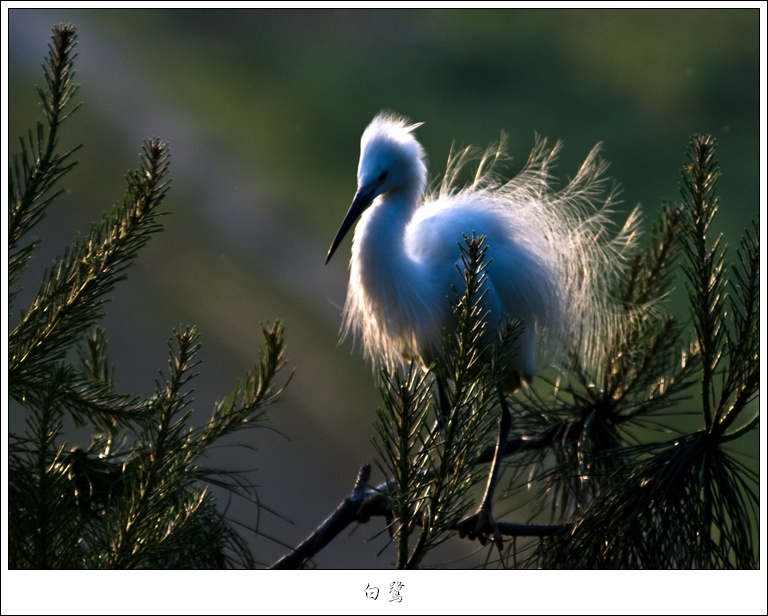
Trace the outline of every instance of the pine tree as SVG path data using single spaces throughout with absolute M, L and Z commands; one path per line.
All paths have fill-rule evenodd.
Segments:
M 29 308 L 22 312 L 9 334 L 9 392 L 24 414 L 24 432 L 9 434 L 9 566 L 15 568 L 210 568 L 254 566 L 255 560 L 242 536 L 219 510 L 208 484 L 222 486 L 255 502 L 252 486 L 238 475 L 206 468 L 201 459 L 206 449 L 223 436 L 264 422 L 266 408 L 282 391 L 275 378 L 283 366 L 283 326 L 263 325 L 264 345 L 259 362 L 213 410 L 209 420 L 193 420 L 190 382 L 196 375 L 199 334 L 193 326 L 172 333 L 167 370 L 148 399 L 116 391 L 106 347 L 107 333 L 98 324 L 107 296 L 125 275 L 142 247 L 161 230 L 159 208 L 169 188 L 169 149 L 160 139 L 145 142 L 138 167 L 127 175 L 127 191 L 120 202 L 49 267 Z M 21 145 L 10 172 L 9 243 L 9 305 L 19 294 L 22 276 L 40 242 L 27 239 L 59 195 L 61 181 L 74 165 L 74 150 L 58 152 L 60 126 L 73 111 L 76 29 L 70 25 L 55 25 L 44 69 L 47 88 L 38 90 L 45 118 Z M 92 440 L 86 448 L 68 448 L 64 427 L 66 417 L 91 430 Z

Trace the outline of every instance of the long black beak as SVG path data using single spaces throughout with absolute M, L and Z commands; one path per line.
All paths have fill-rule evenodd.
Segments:
M 349 209 L 343 220 L 331 245 L 328 251 L 325 263 L 328 263 L 348 231 L 359 217 L 372 202 L 375 190 L 361 188 L 357 192 Z

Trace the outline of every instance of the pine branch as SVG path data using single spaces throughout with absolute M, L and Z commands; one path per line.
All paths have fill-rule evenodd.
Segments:
M 721 246 L 722 236 L 711 242 L 708 235 L 710 226 L 719 204 L 719 199 L 716 194 L 716 185 L 720 172 L 714 159 L 716 141 L 710 136 L 693 136 L 688 153 L 688 161 L 683 168 L 683 185 L 681 189 L 686 217 L 684 224 L 684 249 L 688 260 L 684 264 L 684 270 L 689 280 L 689 291 L 696 333 L 701 351 L 703 373 L 702 380 L 702 409 L 707 429 L 711 429 L 713 424 L 714 384 L 715 373 L 720 362 L 725 335 L 723 316 L 725 312 L 725 290 L 726 284 L 724 255 L 725 249 Z
M 733 333 L 727 332 L 728 364 L 715 420 L 722 435 L 729 428 L 747 405 L 755 399 L 759 392 L 759 294 L 760 290 L 759 241 L 757 225 L 753 222 L 752 232 L 747 230 L 741 240 L 741 247 L 738 252 L 740 267 L 734 268 L 732 284 L 733 292 L 730 298 L 731 311 L 734 327 Z
M 73 492 L 68 489 L 68 465 L 58 441 L 63 431 L 63 410 L 60 396 L 61 390 L 67 386 L 67 376 L 64 370 L 56 370 L 50 374 L 44 390 L 40 394 L 40 404 L 33 406 L 26 420 L 28 434 L 24 437 L 12 434 L 9 441 L 9 532 L 14 540 L 9 542 L 9 565 L 14 568 L 71 568 L 76 565 L 78 552 L 76 543 L 68 541 L 77 525 L 77 518 Z
M 73 61 L 76 56 L 73 51 L 77 41 L 76 28 L 71 25 L 58 25 L 53 28 L 52 40 L 44 66 L 44 75 L 49 89 L 37 88 L 46 120 L 47 133 L 42 123 L 38 121 L 35 137 L 29 131 L 27 144 L 21 139 L 21 152 L 14 157 L 13 167 L 9 171 L 9 304 L 20 291 L 17 283 L 37 245 L 34 241 L 20 247 L 21 240 L 45 215 L 47 209 L 63 190 L 54 191 L 56 183 L 77 163 L 70 158 L 80 146 L 61 154 L 56 153 L 60 125 L 79 105 L 70 110 L 66 109 L 80 86 L 73 83 L 74 74 Z
M 221 437 L 249 426 L 255 426 L 266 418 L 264 409 L 278 400 L 290 381 L 290 375 L 284 384 L 277 386 L 275 382 L 278 375 L 285 366 L 284 351 L 284 327 L 279 320 L 274 325 L 262 324 L 261 329 L 264 340 L 264 348 L 260 351 L 259 364 L 247 373 L 245 380 L 236 384 L 232 393 L 216 404 L 210 421 L 202 427 L 192 432 L 187 440 L 191 453 L 200 453 Z
M 161 228 L 157 221 L 157 209 L 167 192 L 168 150 L 164 142 L 154 139 L 145 145 L 139 168 L 128 175 L 128 190 L 123 202 L 115 207 L 112 214 L 93 227 L 88 237 L 73 244 L 63 257 L 54 262 L 29 309 L 9 336 L 9 375 L 10 393 L 20 400 L 66 352 L 101 315 L 105 296 L 124 275 L 125 269 L 131 265 L 139 249 Z
M 670 286 L 678 245 L 677 239 L 681 216 L 679 211 L 665 206 L 655 227 L 648 250 L 635 255 L 625 278 L 617 281 L 616 289 L 606 288 L 604 292 L 622 299 L 616 306 L 614 336 L 603 345 L 602 381 L 597 374 L 586 371 L 575 350 L 571 350 L 570 372 L 552 384 L 550 393 L 541 386 L 524 389 L 513 401 L 515 437 L 511 437 L 504 452 L 514 470 L 513 480 L 522 485 L 540 484 L 539 497 L 531 504 L 534 510 L 550 506 L 552 520 L 568 522 L 590 503 L 625 461 L 614 453 L 626 446 L 639 425 L 654 425 L 658 413 L 676 402 L 693 380 L 697 364 L 695 348 L 681 347 L 679 340 L 683 328 L 673 316 L 663 314 L 661 303 Z M 480 457 L 487 460 L 493 453 L 489 446 Z
M 594 501 L 573 528 L 567 540 L 557 539 L 542 544 L 532 564 L 545 567 L 596 568 L 753 568 L 756 564 L 751 532 L 758 511 L 756 494 L 743 486 L 739 477 L 743 473 L 705 430 L 666 443 L 627 451 L 621 455 L 636 456 L 654 451 L 653 455 L 628 465 Z
M 707 234 L 717 206 L 715 186 L 719 171 L 714 163 L 714 141 L 709 137 L 694 137 L 684 175 L 682 221 L 685 270 L 690 282 L 689 292 L 697 339 L 673 365 L 666 359 L 678 354 L 663 327 L 650 327 L 625 345 L 633 369 L 624 372 L 611 404 L 615 405 L 614 421 L 628 425 L 651 419 L 661 409 L 679 402 L 685 391 L 698 379 L 702 388 L 702 416 L 706 428 L 663 443 L 633 447 L 621 447 L 603 454 L 621 462 L 586 503 L 584 515 L 577 519 L 568 539 L 554 537 L 541 544 L 528 564 L 547 567 L 636 567 L 754 568 L 756 552 L 752 529 L 757 519 L 756 476 L 723 449 L 726 416 L 731 420 L 757 392 L 757 354 L 758 248 L 750 233 L 742 240 L 741 267 L 734 275 L 738 297 L 731 300 L 734 316 L 734 335 L 726 324 L 726 263 L 721 239 L 711 242 Z M 643 259 L 637 259 L 627 289 L 627 298 L 641 298 Z M 742 436 L 757 426 L 756 416 L 732 434 Z M 568 478 L 566 466 L 548 471 L 552 476 Z M 724 356 L 729 360 L 723 379 L 716 378 Z M 559 507 L 572 491 L 572 486 L 555 499 Z
M 738 255 L 741 267 L 733 269 L 733 295 L 728 295 L 727 262 L 721 236 L 712 242 L 707 234 L 719 202 L 715 191 L 720 172 L 714 160 L 716 142 L 710 137 L 695 136 L 690 147 L 689 164 L 685 167 L 683 197 L 687 205 L 685 244 L 687 261 L 684 267 L 690 282 L 689 290 L 697 338 L 703 362 L 702 387 L 703 412 L 707 429 L 722 438 L 728 428 L 757 394 L 759 386 L 759 318 L 759 245 L 756 226 L 743 237 Z M 719 393 L 716 389 L 716 376 L 723 357 L 727 359 Z M 732 330 L 725 317 L 732 314 Z
M 199 335 L 193 326 L 176 333 L 169 344 L 169 367 L 149 399 L 117 393 L 107 350 L 107 333 L 96 325 L 107 297 L 152 235 L 160 230 L 157 211 L 169 187 L 167 146 L 156 138 L 145 143 L 138 168 L 128 174 L 125 198 L 83 238 L 79 238 L 48 270 L 31 305 L 9 336 L 9 391 L 26 411 L 24 432 L 9 436 L 9 563 L 16 568 L 168 568 L 255 567 L 248 544 L 216 502 L 206 483 L 219 486 L 258 505 L 252 485 L 238 472 L 208 469 L 199 462 L 209 447 L 220 438 L 264 420 L 264 408 L 278 398 L 284 387 L 275 382 L 283 364 L 283 325 L 263 326 L 264 346 L 258 363 L 215 409 L 209 422 L 193 422 L 191 381 L 198 365 Z M 22 237 L 40 220 L 58 193 L 52 194 L 54 185 L 73 164 L 56 152 L 58 132 L 77 87 L 72 85 L 74 26 L 56 26 L 45 73 L 48 90 L 39 89 L 49 133 L 39 123 L 36 142 L 30 137 L 29 150 L 24 143 L 12 174 L 9 246 L 12 253 L 12 282 L 18 279 L 36 243 L 19 247 Z M 91 445 L 69 448 L 63 426 L 67 415 L 91 432 Z M 80 362 L 72 363 L 70 351 L 77 348 Z
M 622 300 L 629 306 L 651 302 L 655 302 L 667 292 L 671 283 L 671 271 L 677 260 L 677 239 L 682 221 L 682 215 L 680 210 L 672 207 L 669 203 L 665 203 L 662 208 L 659 222 L 654 225 L 651 233 L 650 248 L 647 254 L 637 254 L 633 260 L 633 264 L 624 283 L 624 290 L 621 295 Z
M 379 410 L 376 425 L 378 436 L 375 442 L 382 471 L 391 478 L 384 496 L 389 499 L 390 531 L 398 545 L 398 568 L 416 567 L 429 551 L 452 535 L 471 506 L 468 489 L 482 478 L 475 457 L 486 440 L 495 416 L 494 405 L 498 395 L 498 384 L 507 373 L 520 327 L 519 322 L 500 329 L 499 340 L 487 341 L 485 334 L 488 312 L 485 306 L 486 247 L 483 238 L 470 237 L 461 245 L 462 263 L 459 269 L 464 279 L 464 289 L 455 293 L 456 330 L 447 333 L 443 351 L 432 371 L 440 395 L 438 404 L 430 403 L 433 397 L 432 382 L 412 364 L 406 376 L 384 374 L 382 393 L 384 408 Z M 428 430 L 430 411 L 435 411 L 435 429 Z
M 202 479 L 230 489 L 231 484 L 217 478 L 230 476 L 226 470 L 213 471 L 200 465 L 200 459 L 207 449 L 220 438 L 251 425 L 260 418 L 263 407 L 274 401 L 282 389 L 275 386 L 275 378 L 283 364 L 282 325 L 262 326 L 265 342 L 258 368 L 222 402 L 218 404 L 211 419 L 201 428 L 193 428 L 189 425 L 192 414 L 190 381 L 196 376 L 199 337 L 195 328 L 189 328 L 177 333 L 169 345 L 169 374 L 158 382 L 156 392 L 149 404 L 153 414 L 144 423 L 144 431 L 123 462 L 124 476 L 127 486 L 112 504 L 108 535 L 110 539 L 103 566 L 124 568 L 151 567 L 157 563 L 185 563 L 183 567 L 233 565 L 232 553 L 240 565 L 253 566 L 253 560 L 244 542 L 215 508 L 209 492 L 196 486 L 196 481 Z M 185 562 L 190 550 L 203 550 L 200 540 L 209 548 Z
M 421 480 L 422 471 L 429 462 L 426 448 L 434 446 L 429 435 L 424 435 L 424 428 L 428 423 L 431 398 L 426 374 L 412 364 L 404 378 L 397 372 L 391 376 L 384 368 L 381 391 L 384 407 L 378 410 L 375 426 L 377 437 L 373 442 L 378 455 L 376 461 L 385 475 L 391 477 L 392 489 L 388 493 L 393 514 L 389 529 L 392 536 L 396 537 L 398 567 L 403 568 L 407 565 L 410 554 L 410 535 L 414 527 L 415 508 L 420 498 Z

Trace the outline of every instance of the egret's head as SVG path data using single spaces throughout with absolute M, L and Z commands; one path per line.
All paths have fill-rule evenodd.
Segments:
M 426 186 L 427 174 L 424 150 L 412 133 L 421 123 L 412 124 L 404 117 L 388 113 L 379 113 L 364 131 L 361 140 L 361 152 L 358 169 L 358 189 L 351 205 L 328 252 L 326 263 L 329 261 L 342 239 L 360 215 L 369 207 L 376 197 L 391 191 L 403 191 L 407 194 L 413 204 L 418 203 Z
M 418 191 L 426 184 L 426 170 L 424 150 L 412 132 L 422 124 L 409 124 L 406 118 L 383 113 L 376 116 L 363 133 L 361 140 L 361 152 L 358 169 L 358 192 L 363 191 L 372 195 L 372 199 L 391 190 L 408 189 Z

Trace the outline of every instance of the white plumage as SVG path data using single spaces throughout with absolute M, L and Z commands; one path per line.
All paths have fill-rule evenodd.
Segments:
M 490 312 L 488 324 L 491 335 L 503 319 L 520 318 L 525 326 L 505 386 L 513 389 L 521 380 L 531 380 L 543 362 L 555 361 L 566 344 L 576 351 L 583 364 L 595 368 L 599 347 L 614 334 L 618 323 L 615 301 L 609 294 L 613 281 L 626 265 L 626 255 L 636 240 L 638 212 L 634 211 L 622 229 L 612 233 L 609 215 L 613 191 L 606 191 L 605 166 L 594 147 L 572 180 L 559 189 L 553 188 L 551 169 L 561 144 L 549 148 L 544 140 L 538 140 L 524 168 L 512 180 L 500 180 L 494 167 L 504 157 L 503 142 L 483 153 L 469 147 L 450 160 L 443 182 L 428 195 L 425 153 L 413 133 L 418 126 L 397 115 L 381 112 L 364 131 L 361 142 L 357 193 L 328 253 L 327 263 L 352 224 L 360 217 L 353 238 L 349 285 L 344 311 L 343 331 L 361 341 L 366 354 L 377 365 L 395 366 L 399 361 L 417 359 L 428 366 L 440 351 L 445 329 L 456 327 L 452 303 L 462 288 L 460 248 L 464 236 L 486 236 L 487 254 L 486 307 Z M 456 186 L 459 171 L 471 161 L 478 162 L 474 180 L 464 188 Z

